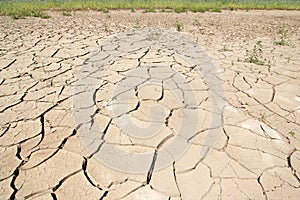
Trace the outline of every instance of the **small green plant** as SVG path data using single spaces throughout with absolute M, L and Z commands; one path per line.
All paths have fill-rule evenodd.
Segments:
M 177 8 L 172 9 L 175 11 L 173 12 L 180 13 L 187 12 L 187 8 L 179 7 Z
M 27 16 L 31 16 L 31 13 L 29 12 L 22 11 L 24 12 L 19 12 L 11 15 L 12 18 L 15 19 L 23 19 Z
M 161 12 L 168 13 L 172 13 L 174 11 L 171 9 L 162 9 Z
M 157 12 L 154 8 L 151 8 L 144 10 L 143 13 L 156 13 Z
M 102 11 L 104 13 L 109 13 L 109 9 L 105 8 L 101 8 L 100 11 Z
M 33 11 L 32 14 L 33 17 L 38 17 L 44 19 L 50 18 L 50 16 L 43 12 L 39 11 Z
M 210 10 L 212 11 L 210 12 L 222 12 L 220 8 L 214 8 Z
M 19 1 L 21 0 L 16 1 L 0 0 L 0 15 L 8 15 L 17 18 L 21 18 L 32 15 L 21 13 L 19 13 L 25 10 L 27 12 L 49 10 L 86 10 L 90 9 L 99 11 L 108 12 L 108 9 L 147 9 L 174 9 L 179 12 L 186 10 L 194 12 L 203 12 L 207 11 L 220 12 L 221 9 L 229 9 L 231 10 L 242 9 L 247 11 L 253 9 L 267 9 L 265 10 L 275 9 L 300 10 L 299 0 L 287 0 L 278 2 L 274 0 L 263 1 L 253 0 L 241 1 L 213 0 L 209 1 L 205 0 L 194 0 L 190 1 L 182 0 L 171 1 L 153 0 L 135 0 L 123 1 L 119 0 L 101 1 L 92 0 L 76 1 L 72 0 L 64 1 L 51 0 L 47 1 Z
M 72 16 L 70 12 L 64 11 L 62 13 L 63 16 Z
M 199 7 L 191 7 L 188 9 L 192 12 L 199 12 L 203 13 L 209 10 L 207 8 Z
M 263 122 L 265 122 L 267 118 L 266 112 L 262 113 L 264 114 L 260 114 L 261 118 L 259 119 Z
M 176 26 L 176 30 L 179 32 L 182 31 L 183 27 L 182 23 L 181 23 L 177 21 L 175 25 Z
M 265 65 L 270 66 L 270 62 L 263 58 L 262 41 L 257 41 L 252 50 L 253 51 L 248 51 L 247 49 L 246 55 L 245 62 L 253 63 L 259 65 Z
M 282 28 L 277 32 L 279 35 L 279 39 L 274 41 L 274 44 L 277 45 L 284 46 L 288 46 L 290 45 L 288 41 L 287 43 L 287 34 L 288 30 L 283 28 Z
M 135 9 L 133 7 L 130 9 L 133 14 L 135 11 Z
M 295 132 L 294 131 L 290 131 L 289 134 L 293 137 L 295 138 Z

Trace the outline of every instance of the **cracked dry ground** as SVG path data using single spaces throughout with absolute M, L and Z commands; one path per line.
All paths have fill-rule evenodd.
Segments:
M 74 12 L 71 17 L 66 17 L 58 12 L 48 12 L 53 17 L 49 19 L 30 18 L 15 20 L 8 17 L 0 17 L 0 171 L 0 199 L 197 199 L 298 199 L 300 195 L 300 109 L 300 11 L 224 11 L 220 13 L 149 13 L 122 11 L 114 11 L 109 13 L 87 12 Z M 182 75 L 195 93 L 198 103 L 196 107 L 201 116 L 197 128 L 195 136 L 189 140 L 190 148 L 178 159 L 162 170 L 134 174 L 117 171 L 103 165 L 82 144 L 73 115 L 73 90 L 78 80 L 76 76 L 82 65 L 109 35 L 143 27 L 159 27 L 175 30 L 175 23 L 182 23 L 184 32 L 206 50 L 217 68 L 223 81 L 226 105 L 223 113 L 224 125 L 216 145 L 204 159 L 199 159 L 199 153 L 211 123 L 211 100 L 206 86 L 201 77 L 188 68 L 188 64 L 181 60 L 176 55 L 162 49 L 146 48 L 125 55 L 112 64 L 99 81 L 95 99 L 98 110 L 94 117 L 106 133 L 105 140 L 129 151 L 146 152 L 154 152 L 167 138 L 171 140 L 178 129 L 182 116 L 173 92 L 160 85 L 142 83 L 136 87 L 136 93 L 129 106 L 133 110 L 129 114 L 133 121 L 142 125 L 149 123 L 149 109 L 154 105 L 159 104 L 165 108 L 163 121 L 165 125 L 161 132 L 151 139 L 139 140 L 121 132 L 111 116 L 111 111 L 108 103 L 116 83 L 126 76 L 128 70 L 146 64 L 168 66 Z M 271 65 L 260 65 L 244 62 L 247 52 L 251 52 L 257 41 L 262 41 L 263 59 L 270 61 Z M 280 28 L 288 30 L 286 40 L 289 45 L 274 45 L 274 41 L 280 37 L 277 32 Z M 153 73 L 159 75 L 159 68 L 153 68 Z

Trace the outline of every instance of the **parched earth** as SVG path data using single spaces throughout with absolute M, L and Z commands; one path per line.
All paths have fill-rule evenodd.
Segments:
M 49 12 L 51 19 L 30 18 L 15 20 L 3 15 L 0 19 L 0 199 L 206 199 L 299 199 L 300 191 L 300 11 L 224 11 L 220 13 L 148 13 L 124 11 L 112 11 L 105 13 L 90 11 L 81 12 L 77 11 L 70 16 L 63 16 L 61 12 Z

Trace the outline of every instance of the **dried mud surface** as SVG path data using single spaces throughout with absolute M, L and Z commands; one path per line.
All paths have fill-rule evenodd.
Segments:
M 124 11 L 112 11 L 108 13 L 75 11 L 70 17 L 63 16 L 61 12 L 49 12 L 50 19 L 29 18 L 16 20 L 4 16 L 0 18 L 0 199 L 185 199 L 299 199 L 300 193 L 300 11 L 224 11 L 220 13 L 148 13 Z M 212 59 L 222 78 L 225 95 L 226 106 L 223 114 L 224 126 L 216 145 L 204 159 L 199 159 L 199 151 L 209 128 L 211 117 L 211 100 L 207 88 L 202 79 L 190 70 L 185 71 L 185 64 L 174 55 L 160 49 L 142 49 L 120 58 L 99 80 L 100 85 L 95 93 L 95 105 L 100 109 L 94 114 L 98 122 L 106 131 L 106 140 L 121 147 L 128 145 L 137 146 L 136 151 L 154 151 L 179 128 L 177 123 L 183 117 L 174 104 L 174 95 L 158 85 L 139 85 L 136 89 L 136 97 L 132 102 L 133 109 L 129 116 L 139 123 L 149 122 L 147 116 L 148 108 L 158 102 L 167 109 L 168 114 L 164 120 L 165 127 L 159 135 L 148 141 L 136 141 L 121 132 L 116 125 L 106 104 L 116 83 L 126 76 L 126 70 L 148 63 L 162 64 L 172 66 L 186 77 L 187 82 L 192 85 L 198 101 L 197 108 L 202 115 L 196 134 L 189 140 L 190 147 L 183 156 L 162 170 L 138 174 L 127 173 L 114 170 L 100 163 L 82 144 L 73 115 L 73 106 L 74 88 L 78 82 L 77 75 L 83 64 L 101 44 L 111 35 L 145 27 L 157 27 L 175 30 L 182 27 L 182 32 L 200 45 Z M 257 58 L 265 62 L 264 66 L 248 62 L 256 44 Z M 285 45 L 277 45 L 273 42 L 280 41 L 279 30 L 287 30 L 284 39 Z

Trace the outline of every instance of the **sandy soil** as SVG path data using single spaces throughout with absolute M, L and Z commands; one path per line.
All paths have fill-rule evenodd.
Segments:
M 91 11 L 81 12 L 77 11 L 68 17 L 59 12 L 49 12 L 50 19 L 29 18 L 16 20 L 4 16 L 0 17 L 0 169 L 0 199 L 153 199 L 298 199 L 300 192 L 300 69 L 300 11 L 224 11 L 220 13 L 148 13 L 124 11 L 112 11 L 105 13 Z M 223 83 L 226 105 L 223 116 L 224 122 L 219 139 L 208 155 L 200 160 L 198 155 L 203 143 L 211 112 L 210 107 L 211 102 L 207 92 L 199 108 L 206 116 L 198 131 L 204 133 L 195 135 L 190 143 L 191 147 L 181 158 L 162 170 L 136 174 L 116 171 L 101 164 L 82 144 L 73 116 L 73 90 L 77 82 L 77 75 L 83 64 L 100 46 L 111 35 L 145 27 L 158 27 L 176 31 L 179 25 L 183 33 L 201 46 L 217 68 Z M 111 84 L 100 86 L 97 91 L 97 105 L 100 110 L 96 115 L 98 122 L 104 127 L 109 126 L 108 139 L 121 146 L 126 144 L 115 134 L 121 132 L 111 120 L 109 109 L 102 104 L 110 99 L 106 95 L 124 74 L 118 73 L 106 73 L 106 79 L 100 80 Z M 256 44 L 261 51 L 259 59 L 265 61 L 265 66 L 247 62 Z M 158 59 L 159 50 L 150 51 L 148 61 L 129 55 L 133 61 L 146 63 Z M 159 89 L 142 88 L 138 90 L 141 99 L 151 98 Z M 174 112 L 165 128 L 177 128 L 176 124 L 183 116 Z M 287 30 L 285 40 L 287 45 L 275 45 L 274 42 L 280 40 L 279 30 Z M 142 147 L 153 152 L 164 139 L 153 140 L 154 149 L 144 142 Z M 130 59 L 120 58 L 116 70 L 130 64 Z M 162 62 L 174 62 L 168 53 L 162 53 Z M 201 79 L 191 72 L 187 77 L 195 77 L 201 86 Z M 130 116 L 141 120 L 142 115 L 134 113 Z M 165 106 L 170 105 L 173 99 L 165 101 Z M 203 84 L 203 91 L 210 91 Z M 129 138 L 132 146 L 137 144 Z M 138 100 L 142 104 L 148 101 Z M 147 105 L 139 109 L 147 109 Z M 257 45 L 261 40 L 261 46 Z

